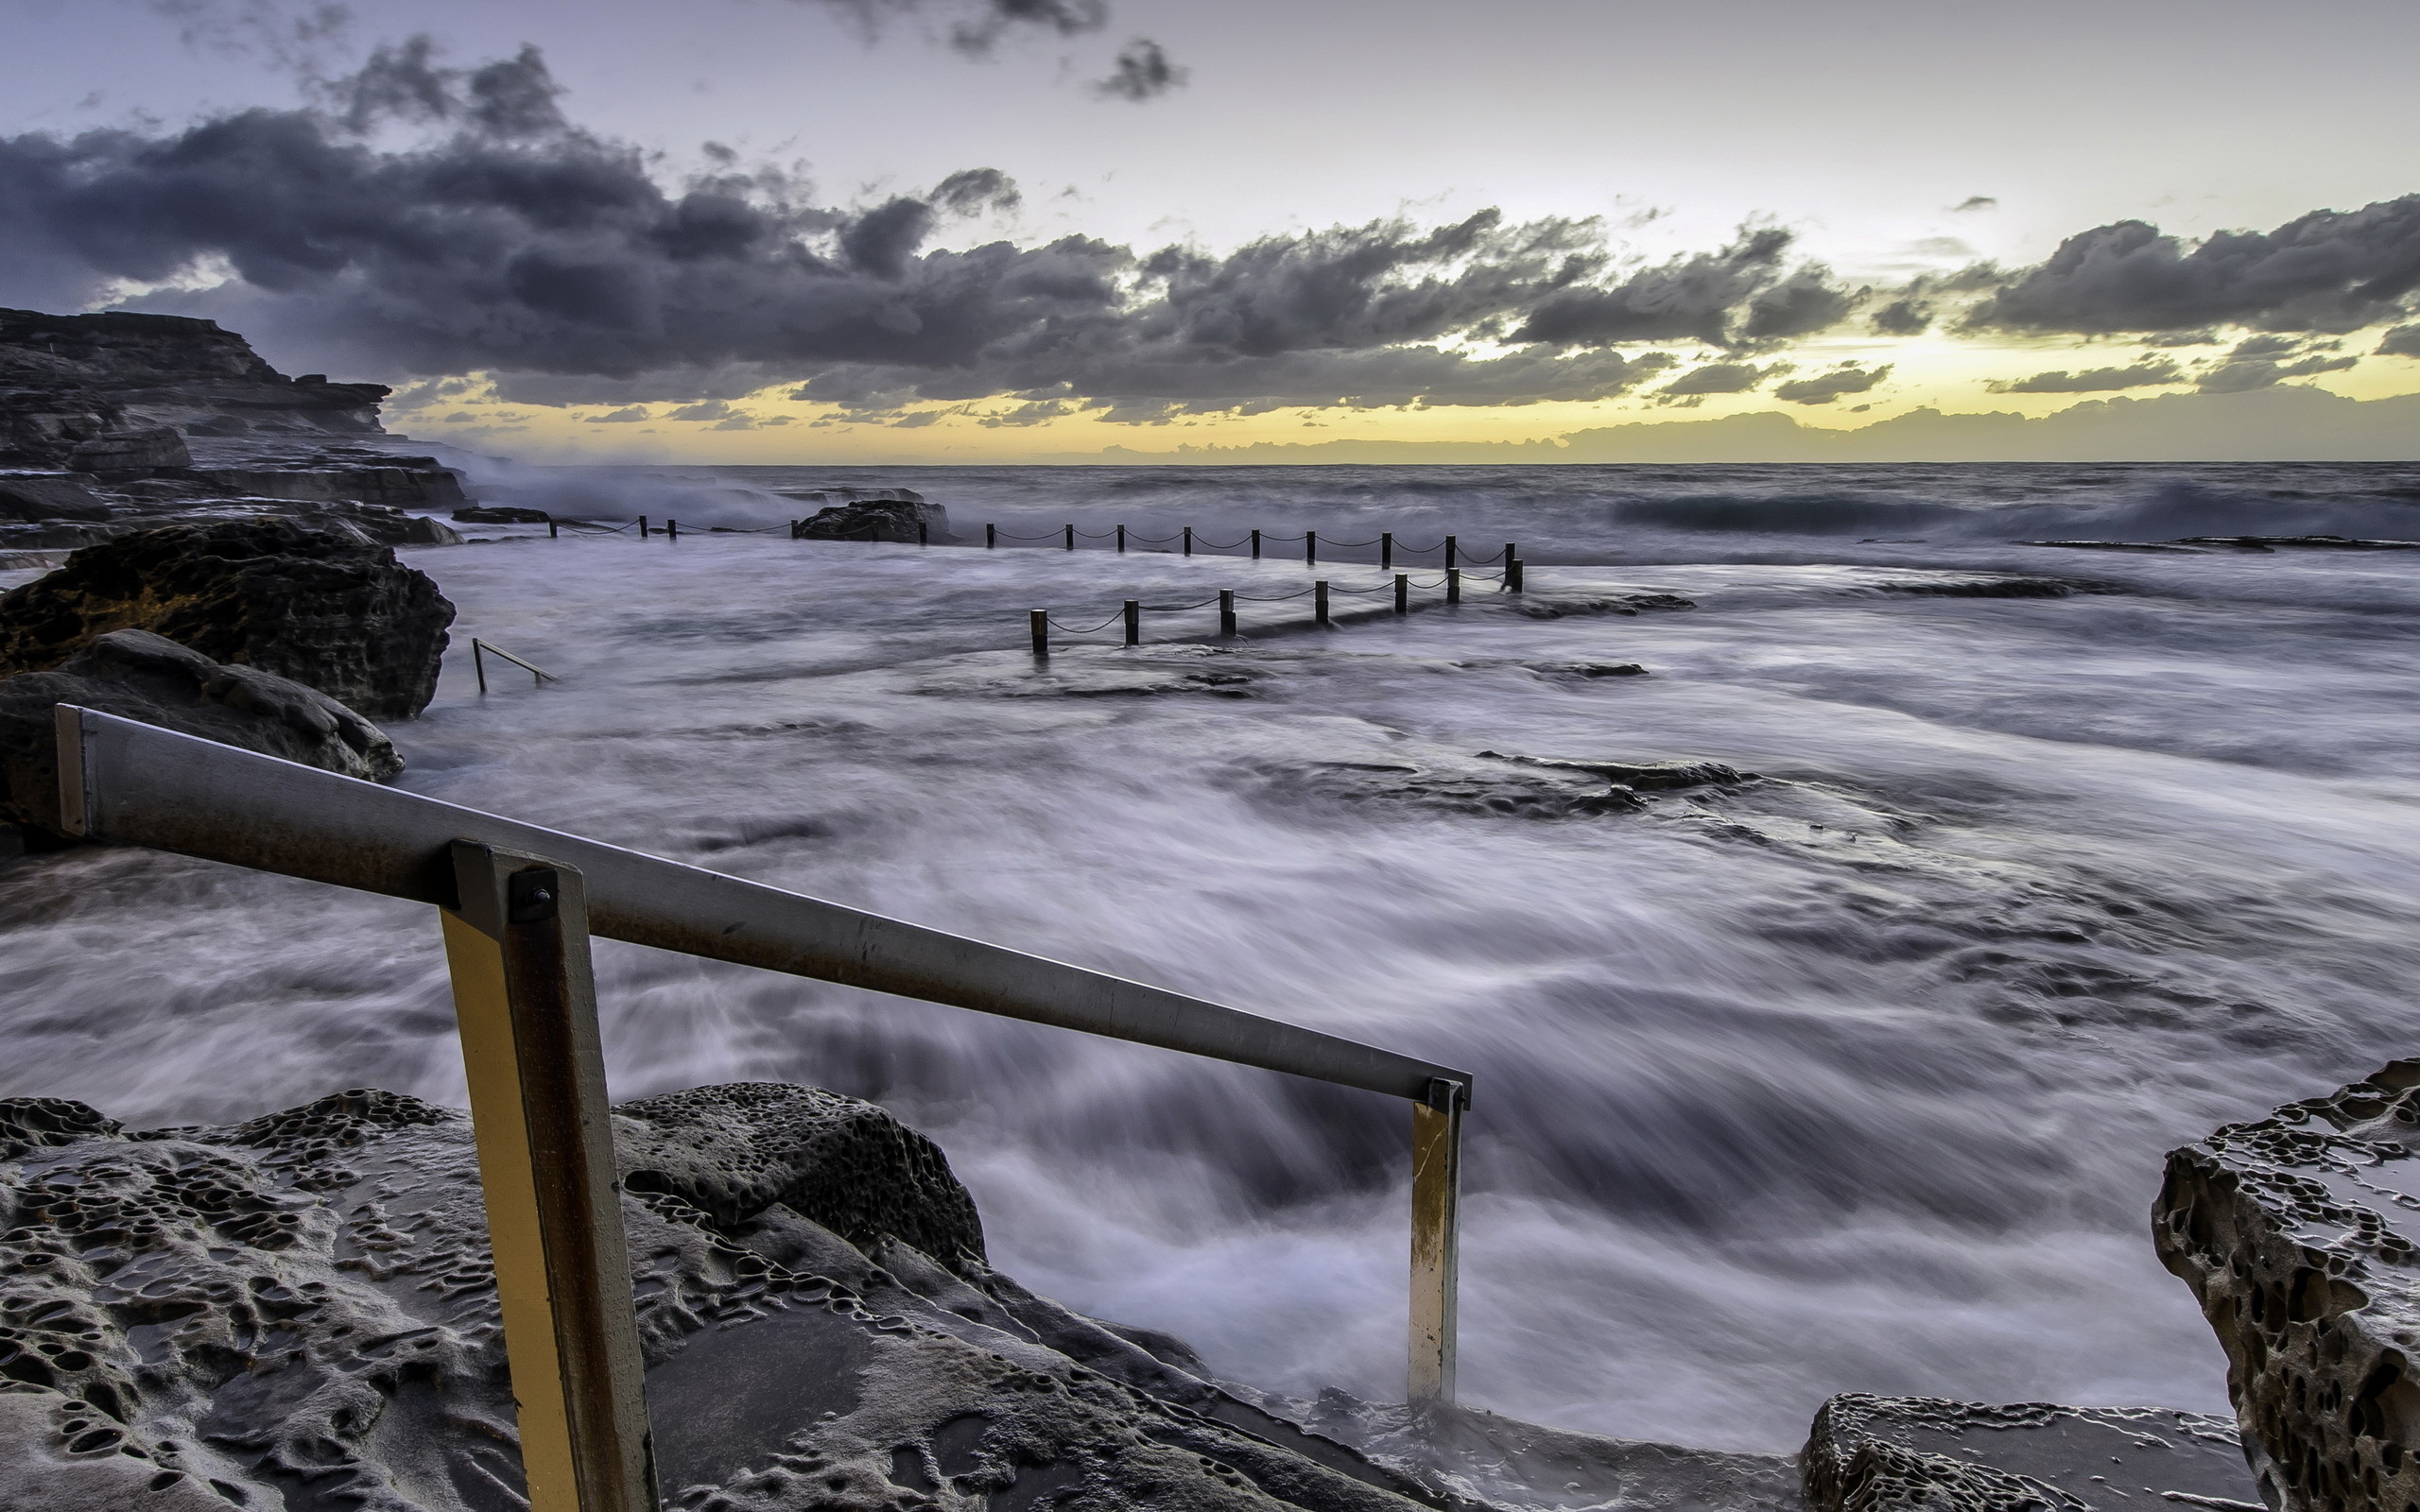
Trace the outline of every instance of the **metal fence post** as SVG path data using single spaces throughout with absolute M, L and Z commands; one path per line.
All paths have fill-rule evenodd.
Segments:
M 1380 565 L 1383 570 L 1391 569 L 1394 546 L 1394 540 L 1392 531 L 1382 532 L 1380 540 L 1381 558 Z
M 920 547 L 929 546 L 929 526 L 927 522 L 920 518 L 917 526 L 917 542 Z
M 458 902 L 441 912 L 468 1084 L 531 1512 L 653 1512 L 658 1503 L 631 1279 L 597 1030 L 583 880 L 577 869 L 527 854 L 458 839 L 451 850 Z
M 666 531 L 668 541 L 677 541 L 679 532 L 676 519 L 667 516 Z
M 475 672 L 476 678 L 478 693 L 483 696 L 488 692 L 487 681 L 484 674 L 483 656 L 483 646 L 477 639 L 474 638 L 473 643 Z
M 1523 593 L 1523 564 L 1518 558 L 1508 556 L 1504 567 L 1504 582 L 1506 590 L 1512 593 Z
M 1031 610 L 1029 613 L 1029 627 L 1032 653 L 1038 658 L 1046 658 L 1049 655 L 1047 610 Z
M 1316 566 L 1317 535 L 1316 530 L 1305 530 L 1305 566 Z
M 648 539 L 649 532 L 648 516 L 640 515 L 637 522 L 640 535 L 643 540 Z
M 1064 533 L 1064 549 L 1071 552 L 1076 549 L 1075 538 L 1076 534 L 1075 526 L 1070 523 L 1063 527 Z
M 550 517 L 548 521 L 549 539 L 559 539 L 559 523 Z
M 1122 524 L 1115 526 L 1115 550 L 1119 553 L 1124 553 L 1127 549 L 1126 527 Z
M 1124 601 L 1123 611 L 1126 646 L 1139 645 L 1140 630 L 1140 601 Z
M 1220 591 L 1219 596 L 1219 610 L 1220 625 L 1219 635 L 1233 638 L 1237 632 L 1235 593 L 1231 591 Z
M 1329 600 L 1329 585 L 1327 580 L 1315 580 L 1315 624 L 1325 627 L 1330 622 Z
M 1182 555 L 1188 558 L 1193 554 L 1193 529 L 1189 526 L 1182 528 Z
M 1251 553 L 1253 559 L 1260 559 L 1262 556 L 1262 531 L 1255 528 L 1251 531 Z
M 1412 1204 L 1410 1251 L 1410 1349 L 1408 1399 L 1415 1417 L 1455 1405 L 1456 1383 L 1459 1242 L 1459 1165 L 1461 1119 L 1468 1097 L 1467 1084 L 1441 1077 L 1430 1081 L 1428 1098 L 1414 1105 Z
M 1393 579 L 1394 600 L 1394 612 L 1400 615 L 1409 613 L 1409 578 L 1408 574 L 1395 574 Z
M 996 524 L 987 523 L 984 527 L 985 533 L 985 544 L 987 549 L 996 549 Z
M 1444 539 L 1444 564 L 1449 570 L 1458 566 L 1458 540 L 1456 536 L 1448 534 Z
M 1461 574 L 1460 568 L 1448 568 L 1445 572 L 1446 604 L 1451 605 L 1460 605 L 1461 593 Z

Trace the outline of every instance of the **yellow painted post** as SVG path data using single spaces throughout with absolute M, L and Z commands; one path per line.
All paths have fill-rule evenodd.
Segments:
M 1428 1098 L 1414 1104 L 1412 1208 L 1410 1253 L 1410 1341 L 1408 1400 L 1415 1417 L 1455 1406 L 1459 1249 L 1459 1163 L 1461 1118 L 1469 1089 L 1461 1082 L 1440 1077 L 1430 1082 Z
M 583 882 L 578 870 L 534 856 L 458 840 L 452 846 L 458 903 L 441 914 L 465 1063 L 531 1512 L 656 1512 L 658 1498 L 596 1012 Z

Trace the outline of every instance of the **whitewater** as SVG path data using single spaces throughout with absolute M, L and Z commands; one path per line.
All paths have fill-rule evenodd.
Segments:
M 404 551 L 460 609 L 437 702 L 393 734 L 408 789 L 1197 994 L 1474 1071 L 1464 1171 L 1462 1400 L 1561 1427 L 1733 1449 L 1794 1450 L 1821 1399 L 1842 1390 L 2227 1411 L 2222 1359 L 2187 1293 L 2153 1260 L 2146 1222 L 2167 1148 L 2420 1050 L 2419 551 L 2069 551 L 2022 541 L 2257 534 L 2420 539 L 2420 465 L 2187 466 L 491 469 L 480 492 L 604 522 L 678 517 L 683 535 L 471 526 L 473 544 Z M 617 1100 L 721 1080 L 791 1080 L 875 1099 L 939 1142 L 979 1202 L 996 1265 L 1083 1312 L 1186 1337 L 1223 1376 L 1281 1393 L 1401 1394 L 1409 1115 L 1394 1099 L 601 940 L 596 954 L 609 1076 Z M 143 851 L 94 849 L 0 868 L 0 1094 L 77 1097 L 135 1125 L 233 1121 L 355 1085 L 466 1101 L 436 919 L 428 909 Z M 1481 752 L 1601 762 L 1711 760 L 1760 780 L 1655 795 L 1644 812 L 1527 816 L 1464 799 Z M 956 544 L 791 541 L 781 524 L 812 509 L 777 490 L 910 488 L 949 509 Z M 1123 603 L 1192 604 L 1233 588 L 1254 639 L 1216 645 L 1211 610 L 1147 613 L 1143 647 L 1063 633 L 1046 670 L 1026 650 L 1029 610 L 1091 627 Z M 1316 576 L 1354 608 L 1387 605 L 1374 547 L 1328 545 L 1316 573 L 1299 559 L 1305 529 L 1336 543 L 1396 533 L 1421 611 L 1297 628 Z M 1476 576 L 1457 610 L 1433 588 L 1445 533 L 1478 559 L 1518 541 L 1529 581 L 1518 601 Z M 473 635 L 557 674 L 544 688 L 507 666 L 474 686 Z M 1263 560 L 1153 544 L 1188 525 L 1219 544 L 1269 531 Z

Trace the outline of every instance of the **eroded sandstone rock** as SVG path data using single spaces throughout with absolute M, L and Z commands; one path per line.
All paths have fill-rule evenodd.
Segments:
M 2420 1060 L 2402 1060 L 2330 1095 L 2282 1107 L 2271 1118 L 2228 1126 L 2170 1154 L 2152 1228 L 2161 1261 L 2193 1290 L 2228 1357 L 2230 1392 L 2268 1502 L 2281 1512 L 2402 1512 L 2420 1502 L 2420 1386 L 2413 1362 L 2420 1353 Z
M 0 1100 L 0 1505 L 60 1512 L 314 1504 L 399 1512 L 499 1512 L 521 1504 L 517 1441 L 468 1117 L 392 1093 L 354 1091 L 238 1125 L 128 1133 L 79 1104 Z M 984 1506 L 1400 1512 L 1446 1501 L 1418 1480 L 1288 1424 L 1018 1286 L 964 1250 L 948 1265 L 888 1232 L 854 1245 L 780 1197 L 841 1183 L 856 1210 L 945 1234 L 972 1211 L 945 1168 L 858 1159 L 913 1143 L 865 1134 L 889 1117 L 868 1105 L 799 1089 L 735 1088 L 626 1105 L 614 1120 L 628 1172 L 687 1170 L 725 1210 L 710 1213 L 669 1189 L 624 1196 L 657 1465 L 667 1505 L 732 1512 L 971 1512 Z M 738 1149 L 732 1182 L 710 1177 Z
M 384 782 L 400 774 L 405 763 L 381 730 L 337 700 L 303 684 L 246 665 L 224 665 L 166 639 L 137 628 L 105 633 L 55 669 L 0 679 L 0 821 L 56 839 L 66 839 L 59 825 L 54 710 L 60 702 L 89 708 L 358 779 Z
M 396 562 L 392 551 L 346 529 L 313 528 L 285 519 L 266 518 L 164 526 L 78 550 L 60 570 L 0 596 L 0 673 L 49 671 L 102 634 L 121 627 L 151 630 L 217 662 L 254 667 L 306 684 L 372 718 L 417 715 L 432 696 L 454 610 L 425 575 Z
M 1816 1512 L 2109 1512 L 2149 1504 L 2260 1512 L 2253 1479 L 2233 1424 L 2222 1418 L 2152 1408 L 2080 1408 L 2040 1402 L 1999 1406 L 1930 1399 L 1846 1394 L 1833 1398 L 1819 1411 L 1801 1460 L 1806 1504 Z

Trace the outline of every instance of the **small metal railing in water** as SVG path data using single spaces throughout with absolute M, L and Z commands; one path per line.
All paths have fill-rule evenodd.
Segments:
M 1409 1401 L 1425 1415 L 1455 1400 L 1460 1128 L 1473 1080 L 1467 1073 L 1138 983 L 64 704 L 57 727 L 62 829 L 88 839 L 139 845 L 438 906 L 456 1005 L 532 1512 L 650 1512 L 657 1505 L 630 1270 L 621 1222 L 590 955 L 592 935 L 1120 1039 L 1401 1097 L 1413 1104 Z
M 475 637 L 472 642 L 475 669 L 478 692 L 484 696 L 488 691 L 488 683 L 484 664 L 485 656 L 492 654 L 527 671 L 533 675 L 533 686 L 560 680 L 557 677 L 509 652 Z

